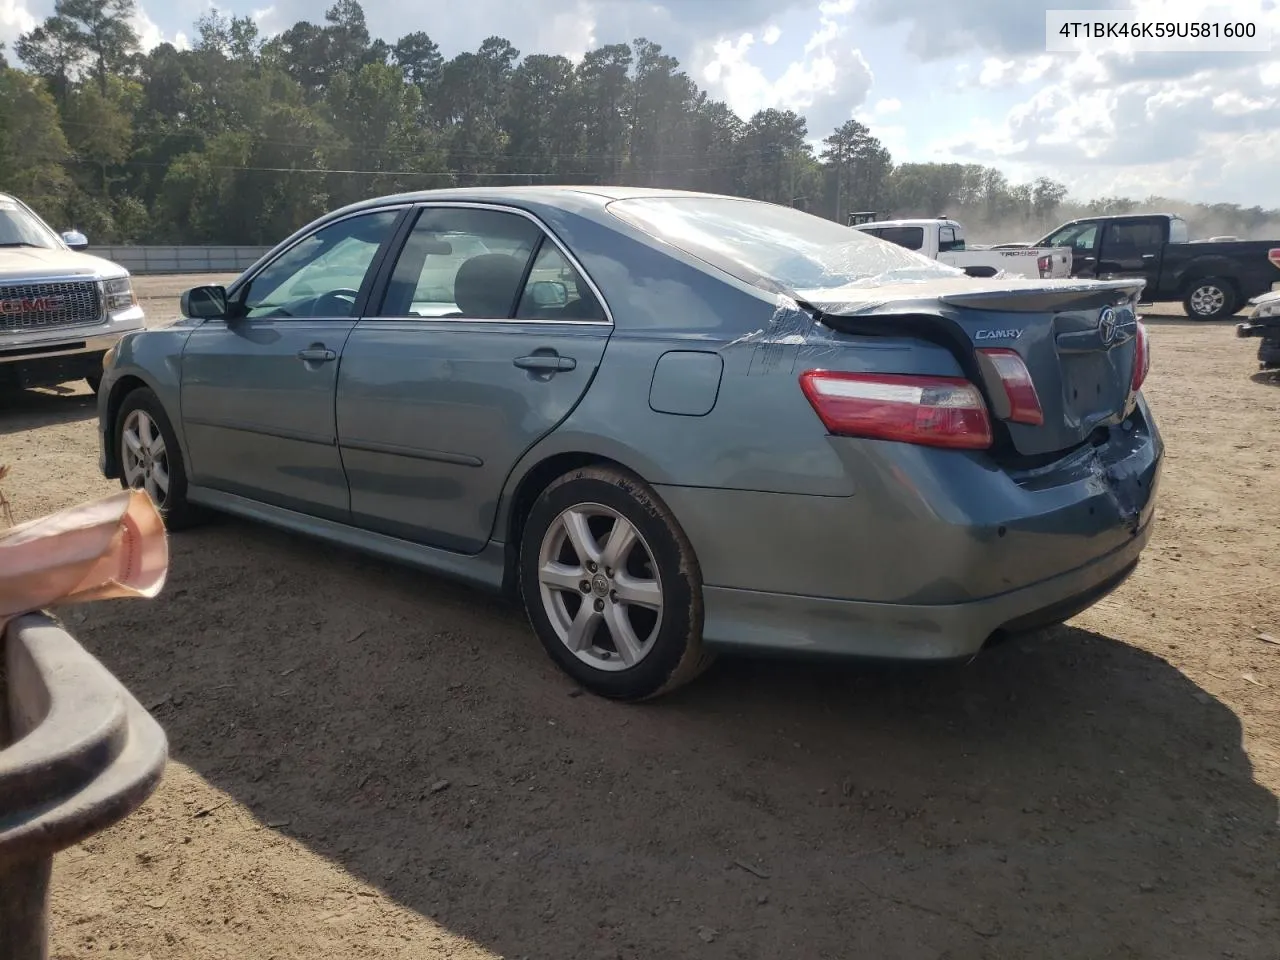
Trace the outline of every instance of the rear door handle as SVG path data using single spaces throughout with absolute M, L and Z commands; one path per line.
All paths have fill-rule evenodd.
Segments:
M 317 344 L 301 350 L 297 354 L 298 358 L 306 362 L 329 362 L 334 360 L 338 357 L 336 352 L 321 345 Z
M 568 371 L 576 368 L 576 360 L 569 357 L 564 357 L 554 354 L 540 354 L 520 357 L 513 360 L 514 365 L 520 368 L 533 371 L 546 372 Z

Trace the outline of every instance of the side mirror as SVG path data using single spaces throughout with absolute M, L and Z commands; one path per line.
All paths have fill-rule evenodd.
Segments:
M 225 317 L 228 312 L 228 302 L 225 288 L 221 286 L 198 286 L 183 292 L 180 298 L 181 311 L 183 316 L 190 319 L 217 319 Z
M 80 232 L 75 230 L 67 230 L 60 235 L 62 239 L 70 249 L 77 251 L 86 249 L 89 245 L 88 238 Z
M 567 288 L 564 283 L 557 281 L 536 281 L 531 285 L 530 294 L 534 305 L 539 308 L 554 308 L 566 306 L 568 300 Z

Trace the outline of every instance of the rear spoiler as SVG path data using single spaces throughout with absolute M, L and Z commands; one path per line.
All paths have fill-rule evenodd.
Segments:
M 937 300 L 952 306 L 975 308 L 1006 312 L 1054 312 L 1073 309 L 1094 309 L 1128 299 L 1136 304 L 1147 283 L 1144 279 L 1120 279 L 1122 280 L 1090 281 L 1086 284 L 1073 283 L 1068 286 L 1026 289 L 989 289 L 939 295 Z
M 1021 313 L 1095 309 L 1128 301 L 1136 305 L 1145 285 L 1144 279 L 1099 280 L 1003 280 L 990 284 L 958 284 L 947 281 L 942 288 L 935 282 L 901 283 L 888 293 L 885 287 L 855 287 L 834 291 L 830 301 L 792 291 L 785 294 L 812 315 L 819 316 L 830 325 L 830 318 L 864 318 L 879 315 L 883 322 L 885 312 L 904 313 L 938 303 L 951 307 Z

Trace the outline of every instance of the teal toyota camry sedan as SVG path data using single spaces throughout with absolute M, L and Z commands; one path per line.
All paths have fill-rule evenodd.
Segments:
M 290 236 L 227 287 L 196 287 L 183 295 L 181 320 L 125 337 L 105 359 L 98 409 L 103 474 L 152 494 L 172 530 L 195 523 L 206 510 L 229 512 L 516 595 L 547 653 L 582 686 L 612 699 L 650 699 L 694 678 L 720 650 L 933 660 L 973 657 L 993 638 L 1066 620 L 1110 592 L 1132 572 L 1150 535 L 1164 447 L 1141 389 L 1150 364 L 1146 331 L 1135 313 L 1143 282 L 977 278 L 845 226 L 787 207 L 733 197 L 649 189 L 585 187 L 461 188 L 371 199 L 330 213 Z

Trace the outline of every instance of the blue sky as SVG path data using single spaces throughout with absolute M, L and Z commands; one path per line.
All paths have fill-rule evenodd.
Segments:
M 979 162 L 999 167 L 1015 182 L 1045 175 L 1063 181 L 1077 197 L 1160 194 L 1185 199 L 1280 207 L 1280 8 L 1275 0 L 1214 0 L 1220 8 L 1188 0 L 972 0 L 948 5 L 941 0 L 521 0 L 470 0 L 465 4 L 406 4 L 385 0 L 363 2 L 372 32 L 389 40 L 413 30 L 426 30 L 448 56 L 477 46 L 488 34 L 502 34 L 523 51 L 579 55 L 592 46 L 646 36 L 677 57 L 700 85 L 744 115 L 773 105 L 803 112 L 815 140 L 851 115 L 867 122 L 897 160 Z M 1205 19 L 1216 12 L 1255 19 L 1276 35 L 1272 53 L 1131 53 L 1086 48 L 1073 53 L 1045 54 L 1044 10 L 1058 7 L 1133 8 L 1156 19 Z M 208 0 L 143 0 L 138 24 L 145 43 L 184 42 Z M 328 0 L 226 0 L 222 10 L 256 17 L 266 34 L 300 19 L 321 20 Z M 52 10 L 53 0 L 0 0 L 0 41 L 9 41 Z

